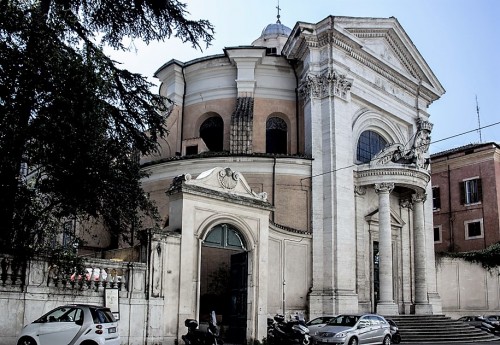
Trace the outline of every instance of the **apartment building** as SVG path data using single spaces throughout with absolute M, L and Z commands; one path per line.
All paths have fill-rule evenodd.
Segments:
M 444 251 L 459 252 L 484 249 L 490 245 L 500 241 L 500 219 L 499 215 L 500 203 L 500 144 L 493 142 L 477 144 L 471 144 L 431 155 L 431 171 L 435 251 L 439 252 Z

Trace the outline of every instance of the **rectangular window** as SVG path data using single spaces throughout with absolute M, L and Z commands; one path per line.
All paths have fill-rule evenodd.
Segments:
M 483 220 L 481 219 L 476 219 L 478 220 L 473 220 L 464 222 L 465 230 L 465 235 L 466 239 L 471 239 L 482 238 L 484 237 L 483 228 Z
M 435 226 L 434 229 L 434 243 L 440 243 L 442 242 L 441 231 L 441 226 Z
M 193 155 L 198 154 L 198 145 L 193 145 L 191 146 L 187 146 L 186 149 L 186 155 Z
M 433 210 L 439 210 L 441 206 L 440 205 L 440 188 L 438 187 L 434 187 L 432 188 L 433 204 Z
M 67 246 L 73 242 L 75 236 L 74 231 L 74 222 L 72 221 L 65 221 L 63 225 L 63 238 L 62 242 L 63 246 Z
M 461 202 L 462 204 L 467 205 L 481 202 L 482 198 L 482 190 L 481 179 L 475 178 L 476 179 L 471 179 L 460 182 Z

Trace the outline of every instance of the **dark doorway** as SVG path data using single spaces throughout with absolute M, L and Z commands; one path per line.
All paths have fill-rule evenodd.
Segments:
M 247 304 L 248 260 L 247 252 L 242 252 L 231 256 L 230 285 L 231 292 L 230 313 L 230 322 L 228 336 L 228 341 L 238 344 L 244 344 L 246 340 Z
M 221 332 L 221 336 L 226 343 L 241 344 L 246 344 L 247 311 L 248 257 L 245 243 L 238 230 L 228 224 L 220 224 L 211 229 L 203 243 L 201 255 L 200 290 L 200 328 L 207 322 L 211 311 L 215 311 L 216 316 Z
M 373 282 L 374 286 L 373 287 L 374 291 L 373 298 L 373 312 L 377 311 L 376 310 L 379 299 L 379 294 L 380 290 L 379 283 L 379 242 L 375 241 L 373 243 Z

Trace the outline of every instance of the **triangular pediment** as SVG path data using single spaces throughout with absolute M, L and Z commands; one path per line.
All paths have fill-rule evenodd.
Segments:
M 394 227 L 402 228 L 405 224 L 405 223 L 401 217 L 395 212 L 391 209 L 390 212 L 391 222 L 391 226 Z M 365 220 L 370 223 L 374 223 L 378 224 L 379 222 L 379 209 L 377 209 L 365 216 Z
M 445 93 L 443 88 L 413 43 L 399 23 L 395 18 L 361 18 L 357 20 L 341 17 L 336 19 L 335 23 L 337 29 L 359 44 L 360 49 L 390 67 L 411 79 L 415 79 L 431 87 L 436 92 L 439 94 Z

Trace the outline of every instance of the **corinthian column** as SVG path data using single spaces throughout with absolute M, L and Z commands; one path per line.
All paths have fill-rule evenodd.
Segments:
M 424 207 L 424 202 L 426 198 L 426 194 L 422 192 L 411 195 L 412 197 L 414 208 L 414 242 L 415 288 L 415 310 L 416 314 L 432 314 L 432 310 L 427 297 L 426 261 L 425 238 Z
M 392 236 L 390 216 L 390 193 L 394 187 L 394 183 L 381 183 L 379 184 L 375 184 L 375 190 L 378 194 L 379 200 L 379 276 L 380 298 L 377 307 L 377 313 L 385 315 L 398 315 L 398 308 L 394 301 L 393 294 L 392 240 Z

